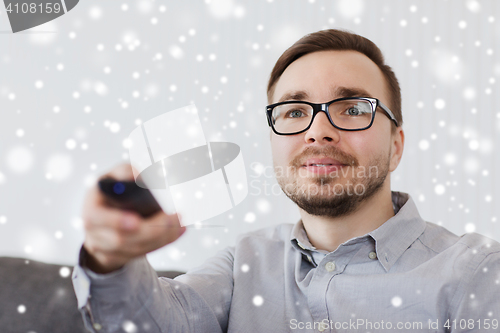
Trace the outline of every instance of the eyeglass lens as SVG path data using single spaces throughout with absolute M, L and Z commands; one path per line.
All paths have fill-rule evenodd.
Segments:
M 329 105 L 328 110 L 330 116 L 334 124 L 340 128 L 345 129 L 361 129 L 367 127 L 371 122 L 373 110 L 372 105 L 369 101 L 357 99 L 348 99 L 335 102 Z M 273 110 L 271 116 L 275 130 L 280 133 L 290 133 L 299 132 L 307 128 L 311 122 L 313 114 L 313 107 L 304 103 L 297 102 L 276 106 Z

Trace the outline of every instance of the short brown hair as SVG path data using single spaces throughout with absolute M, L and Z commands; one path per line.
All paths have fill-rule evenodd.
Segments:
M 356 34 L 346 31 L 334 29 L 329 29 L 312 33 L 303 37 L 295 43 L 282 54 L 276 63 L 271 73 L 267 89 L 267 93 L 268 101 L 271 102 L 275 87 L 277 82 L 285 70 L 292 62 L 305 55 L 315 52 L 333 50 L 350 50 L 359 52 L 365 55 L 375 63 L 381 70 L 386 80 L 388 89 L 390 96 L 389 106 L 395 117 L 400 127 L 403 123 L 401 105 L 401 93 L 399 83 L 391 67 L 385 64 L 385 60 L 381 51 L 373 42 L 366 38 Z M 394 130 L 396 129 L 395 123 L 391 122 Z

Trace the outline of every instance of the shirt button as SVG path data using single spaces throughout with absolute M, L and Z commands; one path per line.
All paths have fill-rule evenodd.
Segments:
M 368 258 L 375 260 L 373 259 L 377 259 L 377 255 L 376 252 L 370 252 L 368 256 L 370 257 Z
M 318 326 L 318 331 L 321 332 L 325 331 L 327 327 L 328 326 L 324 323 L 320 323 L 319 328 Z
M 102 326 L 98 323 L 94 323 L 93 325 L 94 329 L 98 331 L 102 329 Z
M 334 262 L 329 262 L 325 264 L 325 269 L 329 272 L 331 272 L 335 270 L 336 266 Z

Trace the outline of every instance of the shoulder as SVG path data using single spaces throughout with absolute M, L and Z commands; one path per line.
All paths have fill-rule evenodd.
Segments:
M 475 254 L 478 254 L 486 256 L 496 253 L 500 253 L 500 243 L 492 239 L 477 233 L 468 233 L 470 234 L 465 234 L 460 237 L 458 244 L 462 245 L 471 251 Z
M 462 257 L 461 261 L 465 267 L 469 268 L 473 273 L 471 274 L 477 275 L 478 271 L 483 270 L 488 267 L 495 267 L 497 271 L 500 267 L 500 243 L 488 237 L 475 233 L 462 235 L 457 243 L 457 247 L 461 248 Z
M 500 268 L 500 243 L 488 237 L 475 233 L 468 233 L 460 236 L 456 235 L 445 228 L 427 221 L 425 231 L 418 237 L 418 241 L 426 248 L 431 258 L 440 263 L 440 267 L 461 277 L 460 279 L 470 279 L 486 266 Z
M 464 254 L 462 255 L 469 254 L 483 256 L 487 256 L 496 253 L 500 253 L 500 243 L 492 239 L 477 233 L 469 233 L 459 236 L 455 234 L 443 227 L 427 221 L 425 230 L 419 238 L 420 241 L 426 246 L 437 253 L 441 253 L 446 251 L 458 253 L 457 255 Z
M 499 313 L 500 309 L 500 301 L 497 295 L 491 290 L 496 290 L 500 282 L 499 278 L 500 270 L 500 243 L 485 236 L 475 233 L 462 235 L 455 245 L 460 250 L 454 265 L 454 271 L 465 270 L 465 274 L 461 277 L 457 291 L 451 303 L 454 307 L 455 318 L 462 318 L 467 315 L 469 318 L 480 317 L 487 313 Z M 481 302 L 481 306 L 478 306 L 479 302 Z
M 440 253 L 453 246 L 459 241 L 460 237 L 456 235 L 447 229 L 443 227 L 436 224 L 427 221 L 424 231 L 418 238 L 421 243 L 436 253 Z

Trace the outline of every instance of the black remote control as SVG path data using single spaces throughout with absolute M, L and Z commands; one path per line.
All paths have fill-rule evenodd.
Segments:
M 162 210 L 162 209 L 150 191 L 140 187 L 133 181 L 119 181 L 110 177 L 99 180 L 98 184 L 99 188 L 106 198 L 106 202 L 109 206 L 125 210 L 130 210 L 138 213 L 143 217 L 148 217 Z

